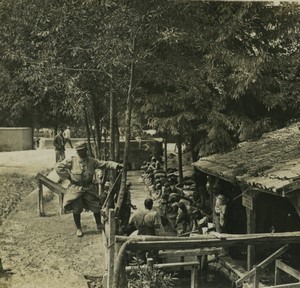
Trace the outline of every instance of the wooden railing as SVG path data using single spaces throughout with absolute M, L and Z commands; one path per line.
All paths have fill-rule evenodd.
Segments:
M 291 267 L 284 263 L 282 261 L 277 259 L 275 262 L 275 286 L 272 286 L 273 288 L 278 287 L 276 288 L 284 287 L 288 287 L 292 288 L 297 287 L 299 288 L 300 286 L 300 272 Z M 298 283 L 293 283 L 279 285 L 281 284 L 281 276 L 282 272 L 284 272 L 288 274 L 298 280 Z
M 258 288 L 259 286 L 259 282 L 260 278 L 259 276 L 262 270 L 263 269 L 272 262 L 276 260 L 276 258 L 277 258 L 287 251 L 289 247 L 289 245 L 285 245 L 279 249 L 263 261 L 257 265 L 255 265 L 253 269 L 248 272 L 242 277 L 235 282 L 236 286 L 238 287 L 240 286 L 249 279 L 252 278 L 253 278 L 252 287 L 254 288 Z
M 63 198 L 64 194 L 67 190 L 60 185 L 61 184 L 56 183 L 43 175 L 39 173 L 38 173 L 36 177 L 38 181 L 38 188 L 39 186 L 38 195 L 38 215 L 41 216 L 45 216 L 44 206 L 43 199 L 43 186 L 45 186 L 46 187 L 59 196 L 59 211 L 58 211 L 60 215 L 64 214 L 63 203 Z
M 122 277 L 120 271 L 126 270 L 119 267 L 123 261 L 124 251 L 129 250 L 133 251 L 142 250 L 146 251 L 153 250 L 176 250 L 180 249 L 182 251 L 187 250 L 201 251 L 202 255 L 205 254 L 205 249 L 207 249 L 208 254 L 213 254 L 217 251 L 209 251 L 211 248 L 216 249 L 216 247 L 226 247 L 238 245 L 253 245 L 269 243 L 271 240 L 273 244 L 275 243 L 300 243 L 300 232 L 291 232 L 287 233 L 276 233 L 254 234 L 233 235 L 229 234 L 223 234 L 219 237 L 211 235 L 200 235 L 197 237 L 171 237 L 149 236 L 138 236 L 134 237 L 116 236 L 114 241 L 110 242 L 110 245 L 113 245 L 114 256 L 110 260 L 115 259 L 112 266 L 111 265 L 109 275 L 114 270 L 114 276 L 110 275 L 107 277 L 111 279 L 108 283 L 111 285 L 106 287 L 120 288 L 118 277 Z M 251 278 L 254 278 L 253 283 L 250 287 L 258 287 L 259 279 L 259 272 L 271 262 L 274 261 L 287 250 L 289 246 L 285 245 L 279 249 L 235 282 L 239 286 Z M 191 279 L 191 287 L 197 288 L 199 282 L 192 280 L 197 278 L 197 277 Z M 199 266 L 197 261 L 193 261 L 189 265 L 198 268 Z M 280 287 L 300 287 L 298 283 L 294 283 L 289 286 L 279 286 Z M 171 266 L 186 265 L 181 263 L 167 263 Z

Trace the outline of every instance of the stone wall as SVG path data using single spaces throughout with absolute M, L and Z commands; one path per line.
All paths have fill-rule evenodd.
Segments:
M 33 146 L 32 128 L 28 127 L 0 127 L 0 151 L 12 151 L 31 150 Z

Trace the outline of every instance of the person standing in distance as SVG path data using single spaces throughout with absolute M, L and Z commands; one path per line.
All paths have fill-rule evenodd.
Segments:
M 83 233 L 81 225 L 81 213 L 84 208 L 92 212 L 93 212 L 98 231 L 101 232 L 103 228 L 103 225 L 101 221 L 101 215 L 100 213 L 101 209 L 99 196 L 95 185 L 93 182 L 93 177 L 96 169 L 110 169 L 119 170 L 123 168 L 123 165 L 112 161 L 101 161 L 88 156 L 88 151 L 86 142 L 80 142 L 75 145 L 77 155 L 58 163 L 55 168 L 56 171 L 62 180 L 66 179 L 70 180 L 70 184 L 64 197 L 64 209 L 68 211 L 73 211 L 73 217 L 76 228 L 76 234 L 78 237 L 82 237 Z
M 70 126 L 67 126 L 67 129 L 64 130 L 63 135 L 65 139 L 65 143 L 69 143 L 70 146 L 73 150 L 73 146 L 71 140 L 71 133 Z
M 65 141 L 63 135 L 63 131 L 60 127 L 58 134 L 54 137 L 53 142 L 54 147 L 55 145 L 56 162 L 59 162 L 64 160 L 65 158 Z

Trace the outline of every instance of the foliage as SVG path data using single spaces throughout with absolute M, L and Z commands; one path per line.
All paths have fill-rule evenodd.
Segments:
M 6 125 L 27 124 L 52 127 L 65 123 L 81 122 L 84 117 L 83 108 L 87 110 L 91 125 L 99 125 L 99 129 L 108 128 L 109 98 L 112 92 L 116 95 L 116 112 L 120 125 L 125 126 L 124 107 L 128 95 L 130 79 L 132 80 L 133 122 L 135 136 L 145 128 L 154 128 L 166 138 L 180 135 L 196 156 L 200 150 L 200 156 L 216 152 L 228 151 L 237 143 L 260 135 L 265 132 L 283 125 L 292 118 L 299 118 L 299 5 L 295 3 L 282 3 L 278 6 L 272 6 L 267 3 L 247 2 L 243 3 L 150 1 L 99 1 L 93 0 L 53 1 L 22 0 L 12 1 L 4 0 L 0 3 L 1 39 L 0 86 L 11 84 L 1 96 L 3 105 L 0 121 Z
M 128 281 L 128 287 L 133 288 L 138 288 L 142 287 L 149 288 L 154 288 L 158 287 L 165 288 L 169 288 L 174 287 L 174 279 L 175 279 L 171 274 L 167 274 L 156 268 L 150 269 L 146 269 L 142 267 L 138 262 L 137 260 L 136 266 L 131 266 L 132 269 L 130 273 L 130 278 Z
M 183 134 L 186 142 L 198 150 L 201 148 L 200 155 L 226 151 L 238 142 L 262 135 L 262 133 L 284 124 L 288 119 L 299 117 L 299 97 L 293 93 L 299 89 L 298 65 L 299 47 L 299 27 L 295 28 L 295 22 L 299 22 L 299 5 L 288 4 L 277 7 L 273 7 L 262 3 L 198 3 L 190 6 L 186 6 L 179 18 L 178 13 L 171 13 L 183 21 L 173 21 L 169 31 L 181 31 L 180 38 L 176 43 L 163 39 L 165 54 L 160 51 L 156 54 L 166 60 L 161 61 L 157 77 L 152 77 L 151 88 L 147 97 L 143 99 L 142 110 L 148 117 L 148 125 L 161 131 L 166 131 L 172 134 Z M 293 113 L 286 113 L 287 109 Z M 190 20 L 186 19 L 187 14 Z

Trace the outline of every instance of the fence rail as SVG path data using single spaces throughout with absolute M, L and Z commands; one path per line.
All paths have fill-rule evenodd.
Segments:
M 59 196 L 59 213 L 60 215 L 64 214 L 63 203 L 63 198 L 64 194 L 67 190 L 60 185 L 61 184 L 56 183 L 45 176 L 39 173 L 35 176 L 38 181 L 39 190 L 38 191 L 38 215 L 41 216 L 45 216 L 44 206 L 43 199 L 43 186 L 45 186 L 46 187 Z

